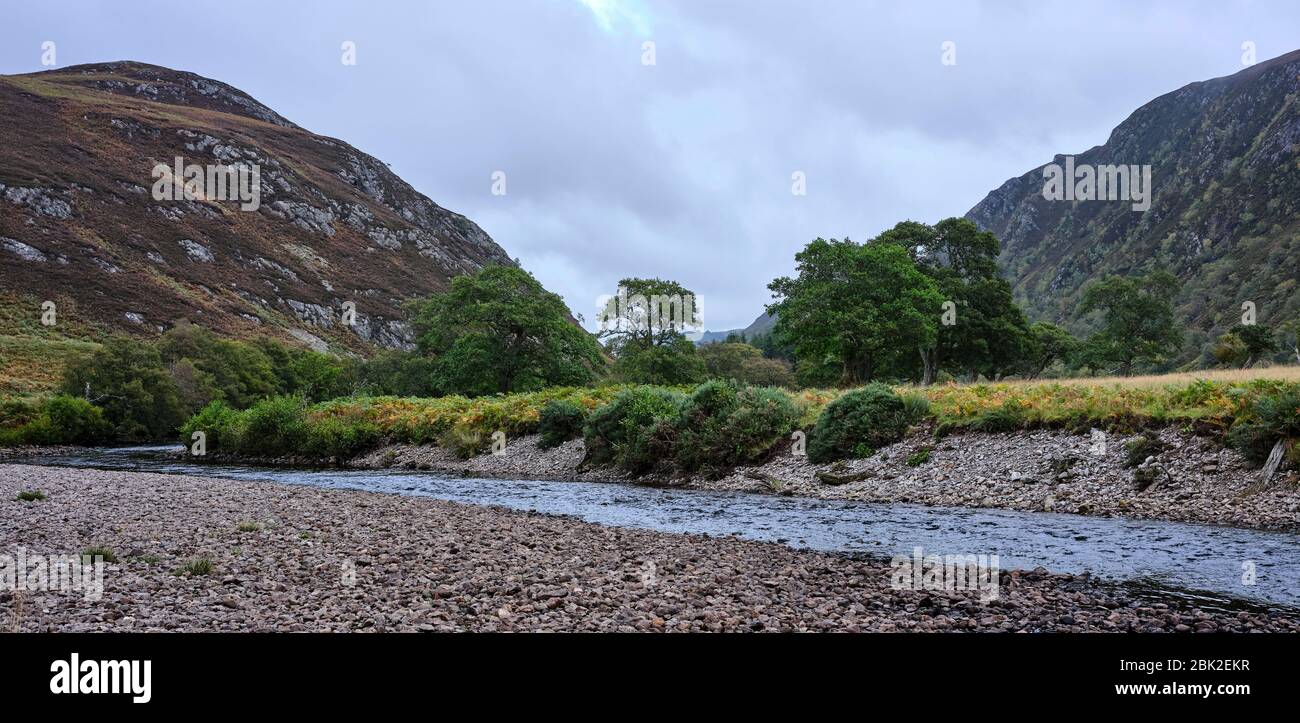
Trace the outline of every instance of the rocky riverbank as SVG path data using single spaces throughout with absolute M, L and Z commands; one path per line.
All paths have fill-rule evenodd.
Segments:
M 8 447 L 0 446 L 0 461 L 15 459 L 71 454 L 83 449 L 75 446 L 56 445 L 42 446 L 22 445 Z
M 439 447 L 399 445 L 386 447 L 351 461 L 353 467 L 426 469 L 467 476 L 598 481 L 613 480 L 711 490 L 731 490 L 884 503 L 907 502 L 930 505 L 984 507 L 1223 524 L 1252 528 L 1300 531 L 1300 491 L 1295 473 L 1282 473 L 1267 490 L 1248 492 L 1258 475 L 1238 453 L 1207 438 L 1168 427 L 1160 431 L 1136 469 L 1127 466 L 1126 437 L 1108 435 L 1102 444 L 1091 436 L 1051 430 L 1004 433 L 966 433 L 935 440 L 929 429 L 920 429 L 868 459 L 818 466 L 784 449 L 764 465 L 738 469 L 724 478 L 650 476 L 633 479 L 610 468 L 580 469 L 584 445 L 578 439 L 551 450 L 539 449 L 536 436 L 511 439 L 501 455 L 486 454 L 465 461 Z M 1137 478 L 1150 484 L 1142 490 Z
M 983 603 L 978 592 L 937 592 L 893 589 L 888 560 L 799 551 L 778 544 L 604 527 L 563 518 L 402 496 L 188 476 L 0 464 L 0 553 L 78 554 L 91 547 L 108 548 L 117 560 L 106 565 L 103 598 L 87 601 L 80 592 L 0 592 L 0 629 L 11 631 L 541 631 L 1180 631 L 1300 631 L 1300 620 L 1290 614 L 1204 611 L 1180 602 L 1146 603 L 1085 576 L 1060 576 L 1041 571 L 1001 573 L 998 598 Z M 24 503 L 15 497 L 27 488 L 44 491 L 45 500 Z M 184 566 L 202 560 L 212 565 L 205 575 L 182 571 Z

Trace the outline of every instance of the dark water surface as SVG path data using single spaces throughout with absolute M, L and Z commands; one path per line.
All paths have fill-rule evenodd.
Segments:
M 65 466 L 195 475 L 432 497 L 450 501 L 573 516 L 589 522 L 662 531 L 732 535 L 816 550 L 910 556 L 919 545 L 926 555 L 998 555 L 1001 569 L 1030 569 L 1041 566 L 1057 573 L 1090 573 L 1120 583 L 1147 598 L 1188 597 L 1213 608 L 1234 607 L 1234 599 L 1275 607 L 1300 608 L 1300 535 L 1208 525 L 1017 511 L 835 501 L 746 493 L 679 490 L 606 483 L 452 478 L 433 472 L 274 468 L 190 463 L 177 458 L 180 446 L 91 449 L 74 455 L 11 461 L 50 466 Z M 1244 584 L 1243 574 L 1253 562 L 1255 585 Z

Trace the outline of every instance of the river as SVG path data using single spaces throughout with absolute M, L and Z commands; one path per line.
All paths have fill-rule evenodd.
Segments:
M 1004 510 L 848 502 L 734 492 L 692 491 L 608 483 L 456 478 L 433 472 L 277 468 L 193 463 L 179 458 L 180 446 L 88 449 L 72 455 L 9 461 L 17 463 L 194 475 L 429 497 L 456 502 L 572 516 L 588 522 L 669 532 L 729 535 L 824 551 L 912 556 L 918 546 L 925 555 L 998 555 L 1001 570 L 1043 567 L 1057 573 L 1089 573 L 1121 584 L 1152 600 L 1180 596 L 1207 607 L 1231 608 L 1239 602 L 1270 607 L 1300 608 L 1300 535 L 1209 525 Z

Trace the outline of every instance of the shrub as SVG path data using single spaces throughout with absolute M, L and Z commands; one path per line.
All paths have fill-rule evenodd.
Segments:
M 53 445 L 58 444 L 95 444 L 110 441 L 113 435 L 111 426 L 104 416 L 103 410 L 81 398 L 65 395 L 55 395 L 38 404 L 28 403 L 22 406 L 12 403 L 5 405 L 4 413 L 13 415 L 4 419 L 5 427 L 0 430 L 0 445 L 11 444 Z
M 1276 443 L 1280 440 L 1290 440 L 1293 450 L 1297 445 L 1295 440 L 1300 440 L 1300 388 L 1293 387 L 1260 397 L 1229 431 L 1228 440 L 1230 445 L 1237 449 L 1253 464 L 1262 466 Z
M 799 417 L 799 411 L 786 394 L 777 389 L 742 386 L 732 382 L 713 381 L 700 385 L 684 403 L 677 422 L 674 456 L 679 465 L 688 472 L 703 468 L 709 475 L 718 475 L 735 466 L 759 461 L 794 429 Z
M 335 417 L 322 417 L 311 420 L 308 426 L 303 448 L 306 455 L 323 459 L 332 458 L 343 460 L 349 459 L 378 446 L 382 438 L 379 428 L 374 422 L 359 420 L 348 420 Z
M 909 422 L 914 424 L 924 419 L 929 415 L 930 409 L 930 404 L 928 398 L 922 393 L 913 392 L 901 395 L 902 402 L 906 411 Z
M 999 407 L 986 411 L 970 421 L 968 426 L 971 430 L 983 432 L 1012 432 L 1023 428 L 1028 424 L 1023 408 L 1013 401 L 1009 400 Z
M 18 493 L 17 498 L 20 501 L 28 502 L 45 500 L 46 496 L 41 490 L 25 490 Z
M 253 521 L 247 521 L 241 522 L 237 525 L 237 530 L 240 532 L 248 533 L 260 531 L 263 527 L 260 523 Z
M 541 436 L 538 446 L 543 449 L 550 449 L 581 436 L 586 416 L 585 411 L 577 404 L 564 400 L 554 400 L 546 404 L 541 410 L 538 430 Z
M 105 418 L 102 409 L 81 398 L 64 395 L 56 395 L 47 400 L 43 406 L 41 417 L 47 419 L 56 437 L 53 443 L 94 444 L 104 442 L 110 439 L 112 435 L 111 427 Z
M 908 412 L 902 399 L 884 384 L 874 383 L 863 388 L 848 392 L 826 406 L 822 412 L 811 434 L 807 450 L 810 461 L 818 463 L 854 456 L 867 448 L 876 449 L 900 440 L 907 430 Z
M 958 431 L 971 431 L 993 433 L 1015 431 L 1029 426 L 1029 420 L 1023 407 L 1013 399 L 1007 399 L 999 406 L 987 409 L 969 417 L 963 418 L 941 418 L 935 429 L 935 438 L 941 438 Z
M 117 437 L 125 441 L 165 439 L 173 434 L 184 420 L 185 411 L 176 384 L 165 367 L 157 349 L 150 344 L 123 337 L 109 338 L 92 356 L 71 362 L 64 371 L 63 391 L 70 396 L 85 396 L 103 408 L 105 418 L 113 425 Z
M 308 432 L 302 399 L 297 397 L 274 397 L 259 402 L 243 413 L 243 427 L 238 451 L 255 456 L 274 456 L 298 452 L 303 448 Z
M 490 436 L 478 429 L 458 424 L 445 431 L 440 437 L 438 445 L 451 451 L 462 459 L 468 459 L 483 452 L 489 444 Z
M 1157 435 L 1151 432 L 1146 432 L 1124 443 L 1126 452 L 1125 467 L 1130 468 L 1136 468 L 1145 461 L 1147 457 L 1158 455 L 1166 448 Z
M 181 428 L 182 443 L 187 445 L 192 441 L 194 432 L 203 432 L 205 436 L 205 443 L 207 451 L 214 451 L 223 448 L 237 451 L 240 447 L 243 436 L 244 416 L 218 399 L 210 403 L 184 423 Z
M 916 467 L 929 461 L 932 449 L 927 446 L 910 455 L 904 462 L 909 466 Z
M 634 473 L 646 470 L 671 453 L 673 424 L 684 400 L 683 394 L 667 389 L 652 387 L 636 387 L 622 392 L 607 405 L 598 409 L 589 416 L 584 427 L 584 437 L 586 448 L 586 461 L 598 464 L 612 463 Z

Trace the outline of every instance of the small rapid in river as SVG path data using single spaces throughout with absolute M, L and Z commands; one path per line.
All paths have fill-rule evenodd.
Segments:
M 1234 599 L 1267 606 L 1300 607 L 1300 535 L 1207 525 L 1004 510 L 859 503 L 732 492 L 691 491 L 607 483 L 453 478 L 438 473 L 391 470 L 297 469 L 191 463 L 179 458 L 180 447 L 136 447 L 84 450 L 75 454 L 8 461 L 16 463 L 193 475 L 429 497 L 456 502 L 572 516 L 588 522 L 669 532 L 729 535 L 823 551 L 911 556 L 918 546 L 928 555 L 998 555 L 1001 570 L 1043 568 L 1060 573 L 1088 573 L 1121 583 L 1149 598 L 1183 597 L 1207 606 L 1232 608 Z

